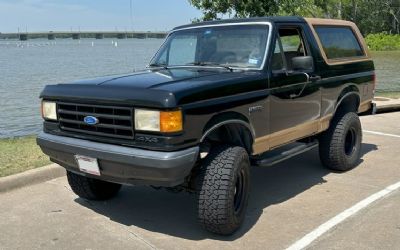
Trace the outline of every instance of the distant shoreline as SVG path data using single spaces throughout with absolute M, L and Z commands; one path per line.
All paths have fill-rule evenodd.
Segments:
M 67 38 L 71 39 L 78 40 L 82 38 L 91 38 L 95 39 L 112 38 L 120 39 L 135 38 L 141 39 L 152 38 L 165 38 L 168 32 L 140 31 L 142 32 L 114 31 L 70 31 L 72 32 L 64 31 L 51 31 L 49 32 L 34 32 L 8 33 L 0 33 L 0 39 L 5 40 L 18 40 L 22 41 L 41 38 L 51 40 Z

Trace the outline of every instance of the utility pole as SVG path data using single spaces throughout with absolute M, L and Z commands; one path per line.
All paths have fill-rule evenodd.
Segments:
M 130 0 L 130 18 L 131 30 L 133 33 L 133 9 L 132 0 Z

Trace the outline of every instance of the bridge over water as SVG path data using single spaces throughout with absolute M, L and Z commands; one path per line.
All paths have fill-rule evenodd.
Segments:
M 86 31 L 76 32 L 54 31 L 48 32 L 40 32 L 18 33 L 0 33 L 0 39 L 18 39 L 24 41 L 30 39 L 42 38 L 46 38 L 49 40 L 53 40 L 57 38 L 71 38 L 77 40 L 83 38 L 92 38 L 96 39 L 111 38 L 123 39 L 130 38 L 137 38 L 141 39 L 152 38 L 163 38 L 169 33 L 165 32 L 132 32 L 110 31 Z

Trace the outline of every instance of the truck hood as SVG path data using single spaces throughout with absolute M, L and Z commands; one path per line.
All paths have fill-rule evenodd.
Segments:
M 199 68 L 195 67 L 193 68 L 157 69 L 143 71 L 130 74 L 106 76 L 92 79 L 88 79 L 53 85 L 47 85 L 42 92 L 40 97 L 46 99 L 69 101 L 84 101 L 107 103 L 113 104 L 116 103 L 127 105 L 161 108 L 171 108 L 190 103 L 201 101 L 207 99 L 233 95 L 263 88 L 265 89 L 267 83 L 265 73 L 258 71 L 237 71 L 233 72 L 223 69 Z

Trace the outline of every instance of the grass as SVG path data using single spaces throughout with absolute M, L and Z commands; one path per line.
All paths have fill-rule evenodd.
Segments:
M 22 172 L 31 169 L 43 166 L 50 164 L 49 158 L 41 152 L 40 148 L 36 145 L 35 136 L 27 136 L 29 137 L 24 137 L 8 139 L 0 139 L 0 177 L 2 177 Z
M 382 97 L 393 98 L 397 99 L 400 98 L 400 92 L 378 92 L 374 94 L 376 95 L 374 96 L 378 97 Z

